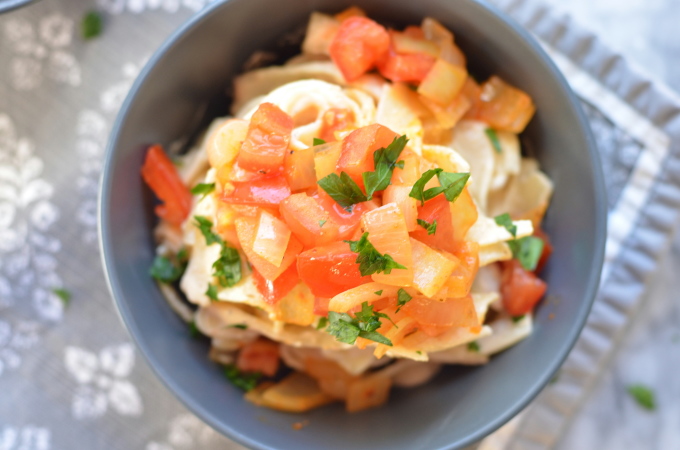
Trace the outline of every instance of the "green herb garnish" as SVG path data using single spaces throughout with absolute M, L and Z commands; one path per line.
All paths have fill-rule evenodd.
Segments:
M 220 256 L 213 264 L 213 276 L 217 278 L 219 285 L 223 287 L 231 287 L 238 283 L 242 277 L 240 253 L 235 248 L 231 247 L 217 234 L 212 231 L 213 222 L 202 216 L 194 216 L 195 224 L 199 229 L 203 235 L 206 241 L 206 245 L 211 245 L 216 243 L 221 246 Z
M 165 283 L 172 283 L 178 280 L 183 274 L 185 270 L 187 262 L 186 261 L 186 251 L 181 258 L 179 252 L 175 259 L 178 261 L 174 261 L 167 257 L 159 255 L 155 257 L 149 270 L 150 276 L 158 281 Z
M 381 273 L 390 274 L 393 269 L 406 269 L 406 267 L 398 263 L 388 254 L 380 254 L 370 242 L 368 239 L 368 232 L 364 232 L 359 241 L 346 241 L 350 246 L 351 251 L 359 254 L 355 262 L 359 264 L 359 269 L 362 276 L 370 275 L 376 273 Z
M 535 270 L 542 253 L 544 245 L 543 239 L 533 236 L 527 236 L 520 239 L 509 241 L 507 243 L 512 251 L 513 255 L 527 271 L 531 271 Z
M 322 145 L 326 143 L 326 141 L 322 139 L 314 137 L 313 140 L 313 146 L 315 146 Z
M 72 295 L 69 291 L 63 288 L 54 288 L 52 291 L 61 301 L 64 307 L 68 307 L 70 303 Z
M 400 288 L 397 293 L 397 302 L 398 308 L 397 306 L 396 313 L 397 311 L 398 313 L 402 306 L 403 306 L 407 303 L 412 299 L 412 296 L 407 293 L 403 288 Z
M 503 227 L 514 237 L 516 237 L 517 227 L 513 222 L 511 216 L 507 213 L 496 216 L 494 219 L 496 224 Z
M 103 21 L 102 17 L 99 13 L 94 11 L 89 11 L 91 12 L 86 13 L 81 22 L 81 33 L 84 40 L 89 40 L 94 38 L 100 35 L 102 31 L 103 27 Z
M 218 301 L 218 296 L 217 289 L 214 285 L 210 284 L 209 284 L 207 289 L 205 293 L 212 301 Z
M 318 330 L 320 330 L 324 328 L 328 325 L 328 319 L 325 317 L 321 317 L 318 321 L 316 328 Z
M 341 172 L 340 176 L 334 173 L 330 174 L 318 181 L 318 185 L 325 191 L 339 204 L 346 210 L 355 204 L 367 201 L 367 198 L 355 181 L 351 179 L 347 173 Z
M 349 344 L 354 344 L 357 338 L 360 337 L 374 341 L 386 345 L 393 346 L 390 340 L 376 331 L 381 325 L 380 318 L 386 318 L 392 320 L 386 314 L 373 311 L 373 306 L 364 301 L 362 304 L 362 310 L 356 313 L 354 318 L 346 313 L 338 313 L 330 310 L 328 317 L 329 324 L 326 330 L 329 334 L 333 335 L 338 341 Z
M 374 294 L 378 296 L 382 295 L 383 291 L 384 290 L 377 290 L 379 291 L 375 291 Z
M 189 323 L 189 334 L 191 338 L 196 338 L 200 336 L 201 334 L 194 320 Z
M 414 185 L 408 196 L 420 201 L 422 206 L 427 201 L 443 193 L 449 202 L 454 202 L 461 193 L 465 186 L 470 175 L 469 173 L 453 173 L 445 172 L 440 167 L 426 171 Z M 424 191 L 426 185 L 436 174 L 441 186 L 434 187 Z
M 195 222 L 194 224 L 197 226 L 204 237 L 208 246 L 217 243 L 222 244 L 222 238 L 217 234 L 212 231 L 213 222 L 203 216 L 194 216 Z
M 480 347 L 477 341 L 471 341 L 473 342 L 469 342 L 467 346 L 468 351 L 478 353 L 480 352 Z
M 394 139 L 392 143 L 385 148 L 381 148 L 373 152 L 373 157 L 375 170 L 372 172 L 364 172 L 362 176 L 366 190 L 368 200 L 372 199 L 373 194 L 377 191 L 384 190 L 390 185 L 390 181 L 395 167 L 403 168 L 405 162 L 401 161 L 397 161 L 408 140 L 405 135 L 403 135 Z
M 632 385 L 627 388 L 627 392 L 631 395 L 640 406 L 648 410 L 652 411 L 656 409 L 656 405 L 654 392 L 649 388 L 640 384 L 635 384 L 637 385 Z
M 202 199 L 206 197 L 209 194 L 214 191 L 215 187 L 215 183 L 200 183 L 195 186 L 190 191 L 192 195 L 202 195 Z
M 511 319 L 515 324 L 519 322 L 525 318 L 525 315 L 520 315 L 522 316 L 513 316 Z
M 229 328 L 235 328 L 244 330 L 248 329 L 248 326 L 245 324 L 233 324 L 229 325 Z
M 324 226 L 324 225 L 327 221 L 327 219 L 324 219 L 319 221 L 319 226 L 320 228 Z
M 417 223 L 427 231 L 428 235 L 431 235 L 436 233 L 437 225 L 437 221 L 435 220 L 431 223 L 421 219 L 417 219 Z
M 224 366 L 224 374 L 227 379 L 233 384 L 237 387 L 245 391 L 249 391 L 255 388 L 258 382 L 262 375 L 259 373 L 243 373 L 238 370 L 237 367 L 232 364 Z
M 486 136 L 488 137 L 494 149 L 497 153 L 502 153 L 502 148 L 499 139 L 495 130 L 491 128 L 487 128 L 485 131 Z

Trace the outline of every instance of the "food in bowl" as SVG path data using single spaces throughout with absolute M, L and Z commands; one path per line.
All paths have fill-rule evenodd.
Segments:
M 155 232 L 159 247 L 151 271 L 172 307 L 198 331 L 211 339 L 210 359 L 225 365 L 225 374 L 254 404 L 297 413 L 342 400 L 350 412 L 385 404 L 392 386 L 412 387 L 429 381 L 443 364 L 484 364 L 493 356 L 531 334 L 533 309 L 545 293 L 547 285 L 537 276 L 551 252 L 550 242 L 539 226 L 552 194 L 552 184 L 535 160 L 521 155 L 519 136 L 536 111 L 530 96 L 494 75 L 479 85 L 466 71 L 465 56 L 455 44 L 453 34 L 432 18 L 400 31 L 385 28 L 354 7 L 335 15 L 312 13 L 301 53 L 285 64 L 248 71 L 234 80 L 233 116 L 215 120 L 197 147 L 173 162 L 157 144 L 148 149 L 141 175 L 162 202 L 155 210 L 160 220 Z M 177 294 L 178 287 L 194 310 Z

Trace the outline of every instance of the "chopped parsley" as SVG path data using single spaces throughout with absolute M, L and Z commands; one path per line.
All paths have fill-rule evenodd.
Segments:
M 318 181 L 318 185 L 325 191 L 339 204 L 344 208 L 348 210 L 355 204 L 367 201 L 367 198 L 355 181 L 345 172 L 341 172 L 339 176 L 334 173 L 330 174 Z
M 469 173 L 453 173 L 445 172 L 440 167 L 426 171 L 414 185 L 408 196 L 420 201 L 422 206 L 427 201 L 443 193 L 449 202 L 454 202 L 461 193 L 465 186 L 470 175 Z M 425 185 L 436 175 L 441 185 L 425 190 Z
M 496 224 L 503 227 L 514 237 L 516 237 L 517 227 L 513 222 L 511 216 L 507 213 L 499 215 L 494 218 Z
M 487 128 L 485 131 L 486 136 L 488 137 L 494 149 L 498 154 L 502 153 L 502 148 L 497 134 L 495 130 L 491 128 Z
M 544 245 L 543 239 L 533 236 L 526 236 L 520 239 L 514 239 L 507 242 L 513 254 L 513 257 L 519 261 L 523 268 L 529 271 L 535 270 L 542 253 Z M 499 226 L 503 226 L 512 236 L 516 238 L 517 226 L 513 223 L 510 214 L 506 213 L 495 217 L 495 221 Z
M 380 318 L 386 318 L 392 320 L 386 314 L 373 311 L 373 306 L 363 301 L 361 311 L 356 312 L 353 319 L 349 314 L 330 311 L 328 316 L 329 324 L 326 331 L 333 336 L 339 341 L 348 344 L 354 344 L 359 336 L 385 345 L 392 346 L 392 342 L 387 338 L 376 331 L 381 325 Z
M 398 306 L 396 312 L 400 312 L 399 311 L 403 305 L 404 306 L 407 303 L 412 299 L 412 296 L 408 294 L 408 292 L 402 288 L 400 288 L 397 293 L 397 304 Z
M 206 245 L 211 245 L 215 243 L 222 243 L 222 240 L 220 236 L 212 231 L 213 222 L 203 216 L 194 216 L 195 222 L 194 224 L 197 226 L 204 237 L 206 241 Z
M 233 324 L 228 326 L 230 327 L 228 328 L 235 328 L 244 330 L 248 329 L 248 326 L 245 324 Z
M 231 247 L 217 234 L 212 231 L 212 222 L 208 219 L 202 216 L 194 216 L 195 224 L 199 229 L 203 235 L 206 241 L 206 245 L 211 245 L 216 243 L 221 246 L 220 256 L 213 264 L 213 276 L 217 278 L 219 285 L 223 287 L 231 287 L 238 283 L 242 277 L 240 253 L 235 248 Z
M 217 290 L 217 289 L 214 285 L 210 284 L 209 284 L 207 289 L 205 293 L 212 301 L 218 301 Z
M 149 270 L 150 276 L 160 282 L 165 283 L 172 283 L 178 280 L 183 274 L 187 265 L 187 254 L 186 249 L 182 249 L 172 259 L 165 256 L 157 255 L 154 260 Z
M 192 195 L 202 195 L 202 199 L 215 190 L 215 183 L 200 183 L 195 186 L 190 191 Z
M 68 307 L 70 303 L 72 295 L 69 291 L 63 288 L 54 288 L 52 291 L 61 301 L 64 307 Z
M 654 392 L 649 388 L 640 384 L 635 384 L 637 385 L 632 385 L 627 388 L 627 392 L 631 395 L 640 406 L 648 410 L 652 411 L 656 409 L 656 404 Z
M 368 239 L 369 232 L 365 232 L 358 241 L 346 241 L 350 246 L 351 251 L 359 254 L 355 262 L 359 264 L 359 269 L 362 276 L 366 276 L 376 273 L 381 273 L 390 274 L 393 269 L 406 269 L 406 267 L 398 263 L 388 254 L 380 254 L 370 242 Z
M 405 135 L 403 135 L 394 139 L 392 143 L 385 148 L 381 148 L 374 151 L 373 156 L 375 170 L 372 172 L 364 172 L 362 176 L 366 190 L 368 200 L 372 199 L 374 193 L 385 189 L 390 185 L 390 181 L 395 167 L 399 167 L 403 169 L 404 161 L 397 161 L 408 140 Z
M 199 337 L 201 333 L 200 332 L 194 320 L 189 323 L 189 334 L 191 338 L 195 338 Z
M 378 296 L 382 295 L 383 291 L 384 290 L 377 290 L 379 291 L 375 291 L 374 294 Z
M 473 342 L 469 342 L 467 346 L 468 351 L 478 353 L 480 352 L 480 347 L 477 341 L 471 341 Z
M 417 219 L 417 223 L 427 231 L 428 235 L 431 235 L 436 233 L 437 225 L 437 221 L 435 220 L 431 223 L 421 219 Z
M 325 140 L 318 138 L 314 137 L 316 138 L 313 138 L 313 146 L 316 146 L 325 144 L 326 142 Z
M 422 353 L 423 352 L 419 351 L 414 352 L 419 355 L 422 355 Z
M 233 384 L 237 387 L 245 391 L 249 391 L 255 388 L 262 375 L 259 372 L 255 373 L 241 373 L 236 366 L 232 364 L 224 366 L 224 376 Z
M 84 40 L 89 40 L 94 38 L 100 35 L 102 31 L 103 27 L 103 21 L 102 17 L 99 13 L 94 11 L 89 11 L 83 18 L 81 22 L 81 33 Z
M 521 316 L 516 316 L 512 317 L 512 319 L 513 323 L 517 323 L 524 319 L 525 317 L 525 315 L 519 315 Z
M 320 228 L 324 226 L 324 225 L 327 221 L 327 219 L 324 219 L 319 221 L 319 226 Z
M 324 328 L 328 325 L 328 319 L 325 317 L 321 317 L 318 321 L 318 322 L 315 329 L 320 330 Z

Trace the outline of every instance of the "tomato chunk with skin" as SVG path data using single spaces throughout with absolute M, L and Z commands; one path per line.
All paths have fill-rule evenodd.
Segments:
M 146 183 L 163 203 L 154 209 L 157 216 L 176 226 L 180 226 L 190 213 L 192 202 L 192 195 L 181 179 L 175 166 L 165 153 L 160 145 L 153 145 L 148 149 L 141 174 Z
M 344 242 L 337 242 L 329 245 L 314 248 L 301 253 L 297 259 L 297 268 L 301 279 L 310 289 L 315 296 L 325 298 L 330 298 L 352 288 L 372 281 L 370 276 L 362 276 L 356 262 L 357 254 L 351 251 L 348 244 Z
M 362 213 L 373 210 L 379 207 L 379 203 L 375 199 L 370 201 L 356 204 L 352 206 L 351 211 L 346 210 L 334 200 L 324 191 L 320 190 L 313 196 L 317 202 L 323 209 L 329 213 L 331 219 L 338 227 L 338 232 L 337 239 L 340 240 L 350 239 L 359 228 Z
M 337 140 L 335 134 L 336 132 L 350 129 L 355 124 L 355 117 L 352 110 L 341 108 L 332 108 L 323 113 L 321 128 L 319 138 L 327 142 L 332 142 Z
M 439 195 L 428 201 L 423 205 L 418 207 L 418 219 L 423 220 L 431 224 L 437 222 L 436 230 L 434 234 L 429 234 L 425 228 L 419 225 L 416 228 L 411 234 L 412 237 L 426 244 L 431 247 L 453 253 L 457 247 L 454 241 L 454 231 L 452 217 L 449 202 L 444 195 Z
M 314 247 L 327 244 L 337 239 L 339 231 L 339 227 L 337 223 L 331 219 L 330 214 L 323 207 L 318 204 L 316 200 L 305 193 L 297 193 L 283 200 L 280 206 L 280 211 L 282 216 L 291 230 L 303 243 L 307 247 Z
M 421 297 L 414 298 L 405 305 L 403 307 L 404 312 L 415 319 L 418 323 L 424 326 L 435 327 L 471 327 L 479 325 L 479 320 L 477 316 L 472 297 L 468 295 L 461 298 L 450 298 L 444 301 L 440 301 Z
M 291 191 L 298 191 L 308 189 L 313 187 L 317 184 L 314 159 L 315 154 L 314 147 L 288 151 L 284 159 L 285 174 Z
M 271 305 L 275 305 L 277 303 L 284 297 L 299 283 L 300 279 L 297 270 L 297 264 L 292 264 L 278 277 L 272 281 L 265 279 L 254 267 L 252 274 L 256 287 L 260 293 L 264 298 L 265 302 Z
M 288 245 L 291 234 L 290 230 L 285 223 L 270 213 L 263 210 L 260 214 L 256 235 L 253 244 L 253 251 L 266 260 L 276 266 L 280 265 Z
M 459 263 L 456 267 L 445 285 L 448 290 L 447 295 L 451 297 L 462 297 L 469 293 L 479 268 L 479 245 L 475 242 L 465 242 L 456 250 L 455 254 L 444 254 L 455 262 Z
M 240 350 L 236 365 L 239 370 L 243 372 L 254 373 L 258 372 L 270 377 L 275 375 L 279 368 L 279 345 L 272 341 L 261 338 L 248 343 Z
M 241 147 L 237 160 L 240 166 L 247 170 L 270 173 L 281 169 L 284 161 L 285 154 L 288 148 L 291 132 L 294 126 L 293 119 L 273 103 L 262 103 L 252 116 L 246 137 Z
M 291 191 L 286 179 L 282 176 L 254 180 L 246 182 L 232 182 L 234 189 L 229 192 L 225 190 L 222 199 L 225 203 L 267 207 L 276 206 L 283 200 L 291 195 Z
M 378 67 L 381 74 L 386 78 L 394 82 L 406 82 L 419 83 L 423 80 L 434 65 L 436 60 L 434 56 L 424 53 L 417 53 L 399 54 L 391 47 L 385 58 L 379 62 Z
M 547 284 L 533 273 L 528 271 L 522 267 L 518 260 L 514 259 L 503 263 L 503 269 L 501 281 L 501 287 L 502 303 L 507 312 L 514 317 L 522 316 L 530 312 L 544 295 L 547 289 Z
M 453 237 L 454 244 L 457 246 L 461 245 L 464 240 L 467 233 L 477 220 L 478 218 L 478 210 L 467 187 L 466 187 L 456 201 L 450 204 L 451 217 L 452 221 Z
M 352 17 L 343 21 L 329 48 L 331 58 L 347 81 L 353 81 L 373 68 L 388 50 L 389 46 L 389 35 L 384 27 L 372 20 L 364 17 Z
M 380 148 L 387 147 L 398 135 L 388 128 L 377 123 L 355 130 L 343 139 L 341 153 L 340 157 L 337 163 L 337 170 L 346 172 L 362 189 L 364 186 L 362 175 L 365 172 L 373 171 L 375 168 L 374 164 L 373 153 Z

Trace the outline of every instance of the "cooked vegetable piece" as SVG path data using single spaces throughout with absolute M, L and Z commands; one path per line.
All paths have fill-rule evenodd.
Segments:
M 290 135 L 294 125 L 292 118 L 277 106 L 271 103 L 262 103 L 255 112 L 250 121 L 246 138 L 243 142 L 237 159 L 240 166 L 247 170 L 269 173 L 277 171 L 281 169 L 290 140 Z
M 290 229 L 303 243 L 307 247 L 314 247 L 324 245 L 337 240 L 339 227 L 331 218 L 329 213 L 313 198 L 304 193 L 300 193 L 292 195 L 281 202 L 280 209 L 281 215 L 288 225 Z
M 341 154 L 342 144 L 339 142 L 332 142 L 314 146 L 314 163 L 316 179 L 320 180 L 330 174 L 335 172 L 336 167 Z
M 477 117 L 488 124 L 494 129 L 516 133 L 521 133 L 533 116 L 535 108 L 531 97 L 524 92 L 510 85 L 497 76 L 493 76 L 481 86 L 482 91 L 480 97 L 481 100 Z
M 418 208 L 418 219 L 430 223 L 438 222 L 435 233 L 431 234 L 425 229 L 421 227 L 417 227 L 411 233 L 412 237 L 426 244 L 431 247 L 453 253 L 457 248 L 454 241 L 454 232 L 452 215 L 449 203 L 444 196 L 439 196 L 427 201 L 424 205 Z M 460 197 L 454 204 L 460 201 Z
M 290 196 L 291 192 L 285 177 L 281 176 L 275 176 L 277 177 L 267 178 L 245 182 L 233 182 L 234 189 L 229 192 L 225 191 L 222 198 L 225 203 L 267 207 L 276 206 L 284 199 Z
M 229 119 L 215 131 L 209 138 L 207 145 L 207 153 L 210 166 L 216 169 L 220 169 L 233 163 L 236 159 L 242 144 L 246 138 L 248 130 L 249 122 L 241 119 Z
M 445 130 L 452 128 L 462 119 L 471 107 L 472 103 L 466 96 L 461 93 L 454 98 L 453 101 L 444 106 L 425 97 L 421 97 L 421 102 L 428 107 L 428 108 L 434 116 L 439 126 Z
M 343 21 L 329 48 L 329 52 L 333 61 L 340 70 L 347 81 L 353 81 L 374 67 L 387 51 L 389 47 L 389 36 L 385 28 L 374 21 L 364 17 L 352 17 Z
M 267 280 L 273 281 L 294 263 L 298 254 L 302 251 L 303 247 L 302 243 L 293 236 L 291 236 L 280 266 L 276 266 L 255 253 L 252 248 L 257 229 L 257 219 L 249 217 L 240 217 L 235 220 L 236 233 L 242 249 L 245 253 L 249 261 L 256 270 Z
M 268 388 L 262 393 L 261 400 L 264 406 L 283 411 L 292 412 L 304 412 L 332 402 L 335 399 L 321 391 L 317 383 L 314 379 L 303 373 L 299 372 L 294 372 L 286 377 L 280 382 Z
M 282 274 L 272 281 L 265 279 L 254 267 L 252 274 L 255 285 L 258 290 L 267 304 L 274 305 L 278 302 L 285 296 L 297 285 L 300 280 L 297 270 L 297 264 L 291 264 Z
M 404 217 L 407 230 L 410 232 L 415 230 L 417 226 L 418 210 L 417 200 L 409 196 L 412 186 L 406 186 L 390 185 L 383 191 L 383 204 L 395 203 L 398 206 Z
M 326 142 L 330 142 L 337 141 L 335 133 L 345 131 L 351 129 L 355 122 L 355 117 L 352 110 L 341 108 L 332 108 L 324 112 L 322 119 L 321 129 L 319 134 L 320 138 Z
M 350 384 L 347 395 L 346 404 L 346 410 L 349 412 L 355 412 L 380 406 L 386 402 L 388 398 L 392 383 L 391 378 L 381 374 L 373 374 L 359 379 Z
M 400 161 L 403 161 L 403 165 L 396 166 L 392 174 L 391 183 L 393 185 L 406 186 L 412 186 L 421 177 L 420 164 L 420 157 L 408 147 L 404 149 L 399 158 Z
M 364 188 L 364 183 L 362 175 L 365 172 L 371 172 L 375 170 L 374 161 L 374 152 L 379 149 L 388 147 L 398 135 L 388 128 L 378 124 L 372 124 L 355 130 L 343 139 L 341 155 L 336 166 L 338 171 L 345 172 L 358 184 L 360 188 Z
M 502 303 L 506 311 L 512 316 L 522 316 L 532 311 L 535 306 L 545 294 L 547 287 L 546 283 L 540 279 L 532 272 L 525 270 L 517 260 L 514 259 L 503 263 L 503 268 L 501 284 Z
M 452 33 L 433 18 L 427 17 L 422 21 L 422 30 L 425 38 L 437 44 L 440 49 L 439 57 L 450 63 L 463 68 L 467 65 L 465 56 L 459 48 L 454 44 L 454 37 Z
M 298 272 L 302 280 L 311 290 L 316 297 L 330 298 L 349 289 L 371 281 L 370 276 L 362 276 L 359 270 L 359 266 L 356 262 L 356 253 L 352 252 L 348 244 L 344 242 L 337 242 L 326 246 L 316 247 L 301 253 L 297 259 Z
M 449 297 L 463 297 L 469 293 L 479 268 L 479 245 L 475 242 L 465 242 L 456 249 L 455 254 L 446 254 L 446 256 L 459 263 L 454 270 L 446 285 Z
M 408 140 L 405 135 L 394 139 L 391 144 L 386 147 L 375 150 L 373 154 L 374 167 L 374 171 L 370 172 L 363 172 L 362 177 L 369 201 L 377 191 L 381 191 L 385 189 L 389 186 L 395 167 L 403 165 L 403 161 L 399 161 L 399 157 L 403 150 Z
M 394 82 L 403 82 L 420 83 L 427 75 L 436 61 L 435 57 L 426 53 L 412 53 L 399 54 L 392 46 L 385 57 L 378 64 L 378 68 L 381 74 L 386 78 Z
M 253 252 L 257 254 L 275 266 L 280 266 L 291 236 L 291 232 L 286 223 L 266 211 L 262 211 L 259 218 L 256 234 L 253 244 Z
M 240 351 L 237 360 L 236 366 L 241 372 L 254 373 L 260 373 L 270 377 L 274 376 L 277 372 L 279 368 L 279 344 L 263 338 L 259 338 L 246 344 Z
M 340 292 L 331 299 L 328 305 L 328 310 L 339 312 L 347 312 L 359 306 L 366 301 L 369 304 L 377 303 L 382 299 L 397 297 L 400 288 L 396 286 L 391 286 L 376 282 L 371 282 L 370 279 L 366 283 L 358 284 L 353 287 Z
M 173 225 L 180 226 L 189 214 L 192 203 L 192 196 L 189 190 L 182 181 L 175 166 L 165 153 L 160 145 L 153 145 L 148 149 L 141 173 L 144 180 L 154 193 L 164 204 L 155 207 L 155 212 L 157 216 Z
M 313 196 L 320 206 L 329 213 L 330 217 L 334 223 L 338 225 L 338 239 L 348 239 L 353 236 L 360 224 L 362 213 L 375 209 L 379 207 L 379 202 L 375 200 L 354 204 L 349 211 L 340 205 L 322 190 Z M 328 225 L 324 224 L 324 228 Z
M 351 375 L 335 362 L 325 358 L 309 357 L 304 360 L 305 372 L 317 381 L 321 390 L 327 394 L 335 398 L 344 400 L 347 396 L 349 385 L 359 377 Z
M 406 314 L 412 317 L 421 325 L 439 327 L 473 327 L 479 325 L 479 320 L 477 316 L 473 301 L 471 296 L 468 295 L 460 298 L 449 298 L 444 301 L 422 297 L 416 297 L 406 304 L 402 309 Z
M 328 54 L 330 45 L 339 29 L 340 23 L 336 18 L 319 12 L 312 12 L 308 24 L 304 40 L 302 46 L 303 53 L 308 54 L 321 55 Z
M 451 222 L 453 230 L 453 241 L 454 245 L 458 246 L 463 242 L 468 231 L 478 219 L 478 211 L 470 193 L 468 188 L 465 188 L 456 201 L 450 204 L 451 218 Z
M 314 160 L 315 156 L 314 147 L 297 150 L 291 150 L 286 153 L 284 160 L 284 165 L 286 178 L 291 191 L 296 191 L 308 189 L 314 187 L 317 181 L 316 177 L 315 164 Z
M 422 30 L 419 34 L 414 27 L 411 27 L 403 32 L 391 30 L 389 32 L 392 44 L 396 53 L 401 54 L 426 54 L 436 58 L 439 56 L 440 50 L 436 44 L 426 39 L 422 33 Z
M 403 341 L 404 337 L 410 333 L 412 333 L 417 326 L 417 322 L 411 317 L 405 317 L 400 320 L 387 331 L 384 333 L 385 337 L 391 341 L 394 345 L 398 345 Z M 374 351 L 374 356 L 377 358 L 381 358 L 389 350 L 389 346 L 383 344 L 379 344 Z
M 314 308 L 315 300 L 313 295 L 308 287 L 302 284 L 297 284 L 294 288 L 277 303 L 274 309 L 274 319 L 285 323 L 302 326 L 308 326 L 313 324 L 316 319 L 314 312 Z M 275 282 L 281 278 L 280 276 Z
M 411 244 L 413 260 L 413 285 L 425 296 L 431 298 L 442 289 L 458 264 L 458 263 L 436 251 L 415 239 L 411 238 Z
M 437 59 L 433 66 L 419 85 L 417 92 L 424 97 L 444 107 L 453 102 L 460 92 L 464 84 L 467 77 L 467 71 L 463 68 L 451 64 L 442 59 Z
M 362 226 L 368 234 L 368 239 L 378 252 L 384 255 L 388 255 L 398 264 L 405 267 L 405 269 L 395 269 L 388 273 L 374 273 L 371 278 L 375 281 L 390 285 L 409 286 L 413 283 L 413 263 L 410 242 L 408 238 L 408 232 L 404 216 L 396 204 L 387 204 L 375 210 L 365 213 L 362 219 Z

